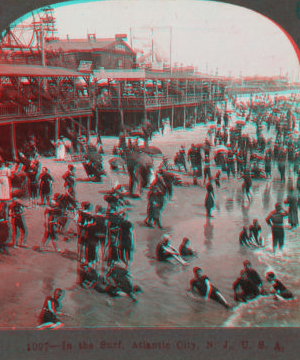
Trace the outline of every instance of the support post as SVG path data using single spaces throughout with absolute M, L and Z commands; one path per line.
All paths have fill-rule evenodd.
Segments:
M 60 123 L 59 118 L 56 119 L 55 134 L 55 140 L 56 142 L 59 138 L 60 127 Z
M 55 130 L 55 151 L 56 157 L 58 156 L 57 153 L 57 144 L 59 137 L 59 131 L 60 131 L 59 127 L 60 123 L 59 122 L 59 118 L 56 119 Z
M 186 106 L 184 106 L 184 125 L 183 123 L 184 126 L 184 130 L 186 127 Z
M 18 85 L 17 83 L 18 87 L 18 97 L 20 100 L 20 79 L 18 76 L 17 79 Z M 20 105 L 18 105 L 18 115 L 20 115 Z M 1 77 L 1 81 L 2 83 L 2 79 Z
M 41 80 L 42 79 L 38 78 L 38 113 L 41 113 Z
M 119 82 L 119 89 L 118 87 L 119 92 L 118 105 L 120 109 L 121 106 L 121 82 Z M 109 98 L 111 98 L 110 93 L 110 85 L 109 88 Z M 109 85 L 109 82 L 108 83 Z
M 123 132 L 124 129 L 124 115 L 122 107 L 120 110 L 121 122 L 121 126 Z
M 215 122 L 217 109 L 217 104 L 215 103 L 213 104 L 214 108 L 214 119 L 213 119 Z
M 158 111 L 158 132 L 160 128 L 160 120 L 161 110 L 159 106 Z
M 169 98 L 169 90 L 168 92 L 169 88 L 169 80 L 167 80 L 167 105 L 169 101 L 168 102 Z
M 188 81 L 186 78 L 186 102 L 187 104 L 187 100 L 188 86 Z
M 87 121 L 87 145 L 89 143 L 90 133 L 90 122 L 91 124 L 90 120 L 90 116 L 88 116 Z
M 171 130 L 173 131 L 174 116 L 174 106 L 172 106 L 172 110 L 171 123 Z
M 43 20 L 41 20 L 41 39 L 42 55 L 42 66 L 45 67 L 46 65 L 45 47 L 44 31 Z
M 18 159 L 17 152 L 16 139 L 15 124 L 14 121 L 11 125 L 11 135 L 12 149 L 12 153 L 14 161 L 17 161 Z
M 79 136 L 82 136 L 82 118 L 80 115 L 80 121 L 79 132 Z
M 74 109 L 76 109 L 76 90 L 75 79 L 73 76 L 73 88 L 74 102 Z
M 96 136 L 98 134 L 99 126 L 99 119 L 98 108 L 96 105 L 95 110 L 95 132 Z
M 145 85 L 146 81 L 144 78 L 144 106 L 146 112 L 146 92 Z

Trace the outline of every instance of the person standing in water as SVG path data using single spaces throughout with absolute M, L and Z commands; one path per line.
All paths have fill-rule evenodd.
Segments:
M 27 230 L 23 214 L 24 212 L 25 205 L 24 205 L 18 201 L 17 197 L 14 196 L 12 202 L 9 207 L 9 215 L 11 216 L 12 238 L 12 246 L 15 248 L 19 247 L 18 246 L 17 237 L 18 229 L 20 234 L 20 239 L 19 246 L 24 247 L 25 247 L 25 245 L 27 234 Z
M 285 236 L 284 229 L 284 218 L 288 216 L 287 212 L 283 211 L 282 205 L 280 203 L 276 203 L 275 206 L 275 211 L 271 212 L 267 218 L 266 219 L 267 224 L 271 227 L 272 231 L 273 245 L 273 252 L 275 253 L 277 249 L 282 250 L 284 246 L 284 240 Z
M 297 198 L 294 193 L 294 189 L 293 188 L 289 190 L 289 194 L 284 202 L 285 204 L 289 205 L 288 214 L 288 218 L 291 228 L 296 228 L 298 225 L 298 205 L 300 205 L 300 200 L 297 200 Z
M 211 214 L 211 210 L 213 209 L 215 205 L 214 198 L 214 191 L 213 187 L 211 183 L 208 183 L 206 189 L 207 187 L 207 192 L 205 200 L 206 216 L 209 217 L 213 217 Z

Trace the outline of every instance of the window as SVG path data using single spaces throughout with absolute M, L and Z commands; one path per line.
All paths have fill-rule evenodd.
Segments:
M 115 50 L 125 52 L 126 50 L 126 46 L 122 44 L 116 44 L 115 46 Z
M 117 62 L 117 66 L 118 68 L 122 68 L 123 66 L 123 60 L 118 60 Z

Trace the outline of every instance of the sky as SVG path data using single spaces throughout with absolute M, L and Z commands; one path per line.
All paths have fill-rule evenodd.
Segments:
M 289 74 L 295 81 L 299 75 L 299 63 L 293 46 L 280 28 L 270 20 L 256 12 L 248 9 L 228 4 L 211 1 L 180 0 L 170 1 L 127 0 L 117 1 L 106 1 L 65 2 L 54 6 L 57 23 L 58 36 L 66 40 L 67 34 L 71 38 L 87 38 L 87 33 L 95 33 L 98 38 L 112 38 L 119 33 L 127 34 L 130 45 L 130 28 L 145 27 L 168 27 L 172 28 L 171 46 L 167 39 L 164 35 L 165 42 L 164 51 L 171 49 L 172 64 L 176 63 L 183 66 L 194 65 L 201 71 L 222 76 L 275 76 Z

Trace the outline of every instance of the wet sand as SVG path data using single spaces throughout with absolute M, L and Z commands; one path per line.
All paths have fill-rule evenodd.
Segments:
M 267 191 L 268 180 L 253 181 L 253 190 L 254 200 L 251 206 L 242 204 L 241 180 L 227 181 L 227 174 L 223 173 L 221 190 L 216 190 L 216 207 L 213 212 L 214 218 L 207 221 L 204 203 L 206 189 L 202 185 L 195 187 L 191 176 L 182 172 L 178 172 L 184 183 L 184 187 L 175 187 L 172 201 L 167 203 L 162 215 L 162 225 L 165 230 L 151 229 L 143 225 L 147 207 L 147 189 L 140 199 L 129 199 L 132 205 L 128 207 L 129 219 L 135 225 L 137 244 L 137 248 L 133 256 L 131 270 L 135 283 L 139 284 L 144 290 L 139 303 L 135 304 L 129 299 L 116 299 L 90 291 L 83 290 L 77 283 L 77 245 L 74 237 L 66 243 L 60 235 L 58 245 L 61 250 L 66 250 L 65 255 L 55 253 L 51 242 L 45 252 L 39 251 L 44 234 L 44 207 L 30 208 L 26 209 L 25 215 L 28 231 L 27 248 L 14 249 L 10 247 L 11 256 L 0 255 L 2 277 L 0 281 L 2 291 L 1 328 L 34 328 L 37 324 L 37 318 L 42 308 L 45 297 L 52 293 L 55 288 L 60 287 L 66 290 L 66 295 L 62 302 L 63 310 L 72 316 L 62 319 L 66 328 L 76 328 L 122 326 L 221 326 L 228 316 L 222 307 L 213 303 L 206 309 L 186 297 L 193 266 L 200 265 L 232 304 L 231 284 L 239 274 L 242 267 L 242 260 L 247 256 L 259 269 L 260 263 L 253 254 L 241 254 L 238 243 L 238 235 L 243 225 L 249 226 L 254 218 L 259 218 L 264 234 L 271 233 L 263 219 L 273 208 L 275 202 L 285 197 L 285 191 L 280 182 L 278 173 L 274 165 L 271 198 Z M 104 164 L 107 174 L 102 183 L 89 182 L 81 163 L 75 162 L 77 182 L 77 201 L 89 201 L 94 205 L 106 205 L 102 195 L 109 190 L 117 179 L 126 187 L 128 183 L 128 175 L 112 173 L 108 161 L 113 157 L 112 150 L 119 140 L 115 137 L 103 137 L 104 153 Z M 166 231 L 172 234 L 172 246 L 178 247 L 185 236 L 190 238 L 193 246 L 200 254 L 199 258 L 192 260 L 189 266 L 183 268 L 178 265 L 156 263 L 155 256 L 156 245 Z M 203 142 L 209 125 L 205 126 L 201 125 L 192 130 L 167 131 L 164 137 L 158 134 L 154 136 L 151 145 L 160 147 L 165 155 L 173 162 L 174 155 L 184 143 L 187 152 L 192 143 Z M 70 162 L 61 162 L 48 158 L 41 158 L 42 165 L 47 166 L 54 178 L 53 193 L 64 193 L 62 177 Z M 69 229 L 76 229 L 75 223 L 71 219 Z M 155 158 L 155 166 L 159 165 L 161 158 Z M 250 126 L 248 132 L 255 132 L 254 126 Z M 216 174 L 217 168 L 212 166 L 212 174 Z M 27 198 L 23 203 L 29 205 Z

